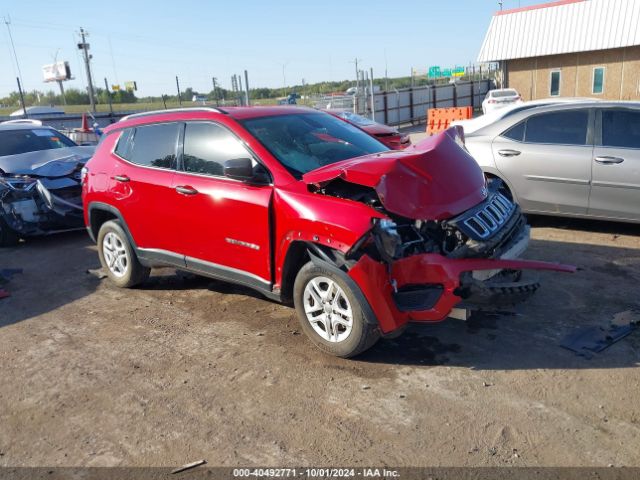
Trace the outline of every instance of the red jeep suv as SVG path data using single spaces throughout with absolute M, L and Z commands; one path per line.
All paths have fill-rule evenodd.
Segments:
M 465 149 L 460 131 L 454 128 L 403 151 L 392 151 L 359 129 L 326 113 L 299 107 L 242 107 L 169 110 L 131 115 L 106 129 L 96 152 L 86 166 L 83 179 L 84 214 L 88 232 L 97 243 L 100 260 L 110 279 L 119 287 L 131 287 L 146 281 L 152 267 L 167 266 L 248 286 L 273 299 L 294 304 L 304 333 L 323 351 L 347 358 L 368 349 L 382 336 L 397 334 L 409 322 L 433 322 L 445 319 L 457 304 L 494 306 L 521 300 L 536 290 L 539 284 L 522 273 L 528 269 L 572 271 L 574 267 L 515 259 L 527 246 L 530 232 L 522 214 L 496 182 L 487 186 L 483 173 Z

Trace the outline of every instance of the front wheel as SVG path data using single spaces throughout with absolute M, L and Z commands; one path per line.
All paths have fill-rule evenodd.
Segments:
M 363 352 L 375 344 L 381 335 L 374 320 L 367 317 L 366 311 L 358 297 L 363 297 L 354 292 L 345 274 L 336 272 L 308 262 L 298 273 L 294 285 L 294 303 L 301 326 L 308 338 L 318 347 L 327 353 L 344 358 L 349 358 Z

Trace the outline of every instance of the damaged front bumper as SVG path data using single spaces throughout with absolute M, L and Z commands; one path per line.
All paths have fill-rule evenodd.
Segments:
M 527 278 L 520 271 L 543 270 L 572 273 L 577 270 L 573 266 L 537 261 L 502 259 L 451 259 L 438 254 L 419 254 L 394 261 L 390 266 L 383 262 L 376 261 L 367 255 L 363 255 L 347 272 L 362 291 L 377 317 L 382 333 L 390 333 L 411 321 L 422 322 L 433 322 L 444 320 L 457 305 L 464 301 L 464 305 L 495 306 L 510 299 L 517 301 L 535 291 L 538 282 Z M 478 280 L 474 272 L 497 271 L 501 271 L 487 280 Z
M 35 179 L 29 182 L 11 182 L 2 178 L 0 182 L 0 217 L 5 225 L 19 236 L 26 237 L 82 228 L 83 222 L 80 185 L 77 179 L 68 177 L 48 179 L 50 178 Z

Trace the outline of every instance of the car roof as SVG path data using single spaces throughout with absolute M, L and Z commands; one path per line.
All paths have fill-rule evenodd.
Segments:
M 51 127 L 46 125 L 31 124 L 25 123 L 0 123 L 0 131 L 26 130 L 39 129 L 48 129 L 55 130 Z
M 201 120 L 209 118 L 214 119 L 221 114 L 237 120 L 241 120 L 273 116 L 309 113 L 319 113 L 318 110 L 307 107 L 292 105 L 286 105 L 284 106 L 265 106 L 231 107 L 199 107 L 181 108 L 143 112 L 128 115 L 120 119 L 120 121 L 105 128 L 103 132 L 108 133 L 117 129 L 130 127 L 150 123 L 160 122 L 183 121 L 190 120 L 191 118 Z
M 477 136 L 486 135 L 493 136 L 497 135 L 526 118 L 535 114 L 558 111 L 582 109 L 601 108 L 629 108 L 640 109 L 640 102 L 636 101 L 604 101 L 595 99 L 592 101 L 585 101 L 581 100 L 574 102 L 565 102 L 550 104 L 545 104 L 522 110 L 497 120 L 487 125 L 482 127 L 467 136 Z

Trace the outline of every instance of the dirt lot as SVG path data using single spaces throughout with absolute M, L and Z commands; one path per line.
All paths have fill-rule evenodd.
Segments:
M 168 269 L 159 270 L 143 288 L 122 291 L 85 272 L 99 265 L 95 248 L 83 232 L 36 240 L 0 252 L 0 266 L 25 268 L 8 286 L 13 296 L 0 302 L 0 465 L 94 466 L 117 465 L 172 466 L 203 458 L 211 465 L 345 465 L 442 466 L 451 465 L 640 466 L 640 334 L 639 330 L 589 361 L 557 346 L 562 337 L 582 325 L 606 325 L 615 313 L 639 306 L 640 258 L 640 227 L 535 218 L 529 258 L 574 263 L 583 269 L 574 275 L 543 273 L 544 288 L 514 316 L 478 316 L 467 322 L 452 320 L 433 326 L 411 327 L 400 339 L 384 341 L 356 361 L 336 359 L 321 354 L 301 335 L 293 310 L 266 300 L 248 290 L 205 279 L 185 278 Z

